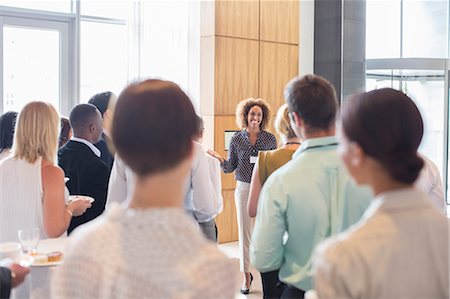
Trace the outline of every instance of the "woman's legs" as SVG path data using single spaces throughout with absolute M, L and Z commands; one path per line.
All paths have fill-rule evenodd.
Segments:
M 249 249 L 251 238 L 252 224 L 252 220 L 247 212 L 247 206 L 250 184 L 238 181 L 237 182 L 235 193 L 235 202 L 237 214 L 238 229 L 239 241 L 240 265 L 240 271 L 244 273 L 250 273 L 250 262 Z M 246 274 L 245 282 L 249 287 L 250 281 L 250 275 Z

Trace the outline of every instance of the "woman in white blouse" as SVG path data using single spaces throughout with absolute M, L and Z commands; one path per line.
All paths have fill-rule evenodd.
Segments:
M 0 242 L 18 240 L 17 233 L 18 229 L 39 228 L 43 237 L 59 237 L 66 231 L 73 216 L 82 215 L 91 205 L 88 201 L 77 199 L 66 205 L 64 191 L 64 172 L 56 163 L 56 155 L 58 147 L 58 138 L 60 121 L 58 113 L 52 105 L 42 102 L 31 102 L 24 107 L 18 116 L 13 143 L 12 155 L 0 162 Z
M 423 192 L 412 187 L 424 163 L 418 155 L 417 150 L 423 136 L 423 124 L 421 116 L 413 101 L 401 92 L 391 89 L 380 89 L 357 95 L 350 99 L 343 108 L 340 132 L 340 154 L 347 168 L 357 183 L 370 185 L 375 195 L 372 203 L 360 221 L 346 232 L 319 245 L 316 252 L 315 288 L 320 298 L 449 298 L 449 238 L 448 221 Z
M 128 206 L 114 205 L 103 215 L 81 227 L 71 235 L 64 263 L 53 276 L 52 293 L 55 298 L 233 298 L 235 282 L 232 263 L 203 237 L 191 218 L 183 211 L 184 182 L 191 169 L 193 150 L 192 138 L 196 132 L 196 117 L 194 109 L 187 95 L 174 83 L 160 80 L 148 80 L 128 86 L 118 98 L 112 126 L 112 139 L 118 154 L 135 174 L 135 184 Z

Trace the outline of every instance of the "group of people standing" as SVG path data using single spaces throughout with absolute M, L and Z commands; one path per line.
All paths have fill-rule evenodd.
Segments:
M 390 89 L 377 90 L 353 96 L 343 107 L 338 129 L 336 123 L 339 106 L 334 88 L 329 82 L 319 76 L 310 75 L 300 78 L 294 78 L 285 88 L 286 106 L 281 107 L 277 117 L 276 126 L 278 132 L 282 122 L 288 118 L 282 137 L 283 146 L 275 151 L 275 138 L 264 130 L 270 117 L 269 109 L 265 101 L 249 99 L 239 103 L 237 111 L 237 121 L 242 130 L 232 137 L 227 161 L 213 150 L 209 152 L 220 161 L 224 172 L 234 172 L 237 182 L 235 196 L 238 219 L 241 266 L 244 281 L 240 292 L 248 295 L 253 278 L 249 265 L 253 264 L 261 273 L 264 298 L 304 298 L 306 291 L 315 288 L 321 298 L 447 298 L 449 293 L 448 275 L 448 222 L 445 216 L 445 202 L 440 179 L 432 162 L 417 152 L 423 133 L 422 118 L 413 101 L 401 92 Z M 428 284 L 426 277 L 432 277 L 433 283 Z M 251 217 L 256 217 L 253 231 Z M 326 238 L 337 236 L 320 245 Z M 427 241 L 427 236 L 434 236 L 432 241 Z
M 108 210 L 99 217 L 92 217 L 72 232 L 64 263 L 53 273 L 52 294 L 55 298 L 141 297 L 162 298 L 234 298 L 235 283 L 233 266 L 210 240 L 217 240 L 214 218 L 221 210 L 219 165 L 225 173 L 234 172 L 237 183 L 235 193 L 239 233 L 240 269 L 243 274 L 242 294 L 249 294 L 254 277 L 250 270 L 250 264 L 261 272 L 265 298 L 303 298 L 308 290 L 315 289 L 320 298 L 449 298 L 448 220 L 427 195 L 414 186 L 425 162 L 417 152 L 423 134 L 423 121 L 413 101 L 401 92 L 388 88 L 355 95 L 346 102 L 338 119 L 339 106 L 334 87 L 321 76 L 309 75 L 293 79 L 285 88 L 285 104 L 277 112 L 276 127 L 283 143 L 278 150 L 275 136 L 266 131 L 271 113 L 268 104 L 260 99 L 248 99 L 239 103 L 236 115 L 240 130 L 231 138 L 227 159 L 211 150 L 207 154 L 199 144 L 204 127 L 186 94 L 174 83 L 161 80 L 147 80 L 128 86 L 115 101 L 110 128 L 104 131 L 105 113 L 91 104 L 80 104 L 73 109 L 70 116 L 74 136 L 58 152 L 62 170 L 56 163 L 60 117 L 52 105 L 40 102 L 29 103 L 20 113 L 16 124 L 12 152 L 0 165 L 0 197 L 2 201 L 0 239 L 15 240 L 18 225 L 40 225 L 46 237 L 61 236 L 79 216 L 88 213 L 92 205 L 101 204 L 103 211 L 108 197 Z M 97 178 L 77 177 L 80 170 L 98 169 L 110 179 L 101 185 L 104 191 L 92 204 L 82 199 L 65 203 L 64 172 L 69 173 L 69 190 L 99 184 Z M 102 154 L 95 145 L 105 132 L 117 154 L 113 162 L 101 161 Z

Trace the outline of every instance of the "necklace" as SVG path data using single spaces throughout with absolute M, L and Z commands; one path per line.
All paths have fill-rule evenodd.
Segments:
M 285 145 L 295 144 L 300 145 L 300 142 L 289 142 L 285 143 Z

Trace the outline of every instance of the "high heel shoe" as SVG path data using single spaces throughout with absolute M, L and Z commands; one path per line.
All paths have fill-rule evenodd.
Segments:
M 251 272 L 250 274 L 250 281 L 249 288 L 246 287 L 241 289 L 240 292 L 241 293 L 245 295 L 249 294 L 251 289 L 251 285 L 253 280 L 253 276 Z

